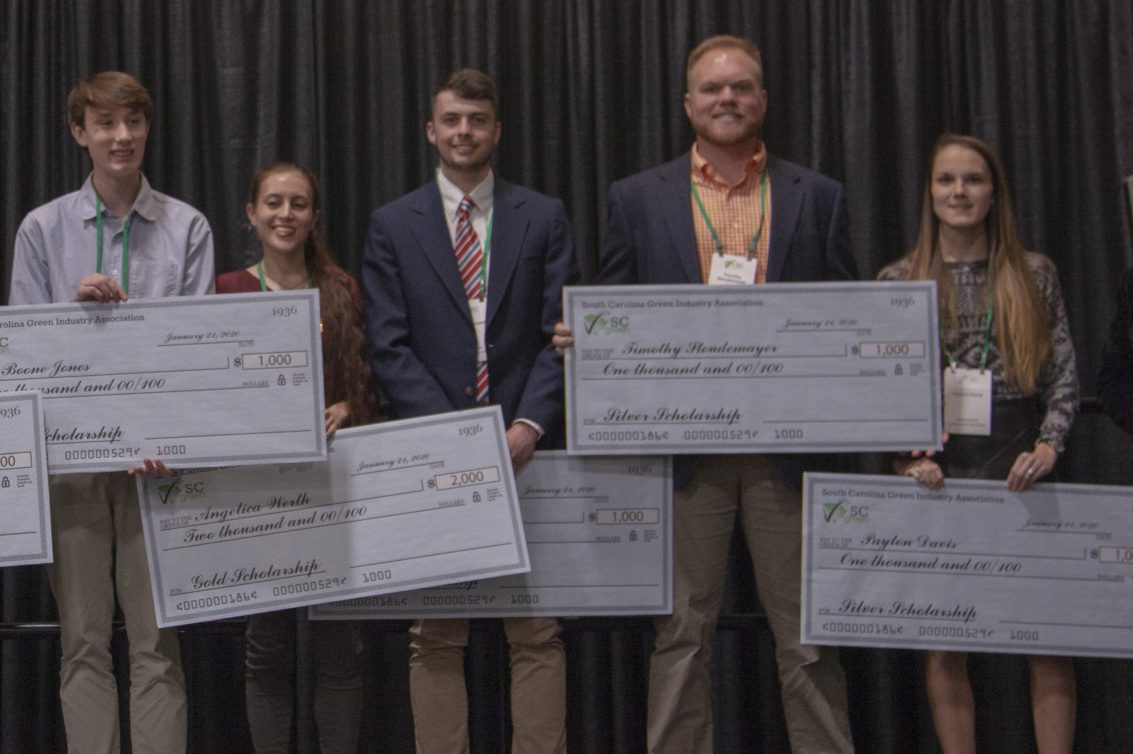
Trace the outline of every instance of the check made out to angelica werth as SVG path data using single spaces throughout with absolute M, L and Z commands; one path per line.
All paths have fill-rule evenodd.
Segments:
M 312 619 L 370 619 L 436 617 L 490 617 L 671 614 L 672 610 L 671 562 L 671 458 L 667 456 L 643 457 L 599 457 L 569 456 L 563 451 L 538 452 L 515 476 L 531 565 L 530 573 L 319 605 L 310 609 Z
M 1009 491 L 1002 480 L 948 480 L 940 491 L 929 490 L 907 477 L 811 474 L 804 476 L 804 517 L 802 639 L 805 643 L 1133 658 L 1133 488 L 1070 484 L 1041 484 L 1022 494 Z
M 290 292 L 166 298 L 111 304 L 82 303 L 0 307 L 0 335 L 8 344 L 0 356 L 0 392 L 36 389 L 43 395 L 49 472 L 57 473 L 123 470 L 145 457 L 161 457 L 171 468 L 299 461 L 326 458 L 318 293 L 312 290 Z
M 171 479 L 139 479 L 139 494 L 158 624 L 169 626 L 528 571 L 530 567 L 500 409 L 494 406 L 340 430 L 330 443 L 327 462 L 181 471 Z
M 47 464 L 41 403 L 41 397 L 36 391 L 13 393 L 0 393 L 0 566 L 37 564 L 51 562 L 53 556 L 51 535 Z
M 939 447 L 941 432 L 939 349 L 935 282 L 922 282 L 568 287 L 564 289 L 564 318 L 574 331 L 575 346 L 566 353 L 566 397 L 569 452 L 587 454 L 806 452 L 857 452 Z

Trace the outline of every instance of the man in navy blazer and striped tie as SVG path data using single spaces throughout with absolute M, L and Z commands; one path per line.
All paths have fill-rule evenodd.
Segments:
M 363 277 L 371 363 L 395 418 L 413 417 L 490 404 L 501 406 L 513 465 L 517 471 L 539 447 L 559 447 L 563 433 L 562 365 L 549 341 L 555 324 L 561 317 L 561 288 L 575 279 L 573 231 L 561 201 L 497 178 L 490 162 L 501 132 L 496 86 L 484 73 L 466 69 L 454 72 L 434 93 L 426 137 L 436 147 L 440 164 L 432 181 L 372 213 L 366 244 Z M 421 619 L 411 629 L 410 687 L 418 752 L 451 754 L 469 751 L 463 656 L 469 633 L 466 620 Z M 510 647 L 513 752 L 565 752 L 565 659 L 555 618 L 514 618 L 503 621 Z

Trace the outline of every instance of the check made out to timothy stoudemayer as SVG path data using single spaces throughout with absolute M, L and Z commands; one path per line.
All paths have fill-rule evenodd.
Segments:
M 46 454 L 43 439 L 43 424 L 40 394 L 33 392 L 0 393 L 0 566 L 40 564 L 53 561 Z
M 126 470 L 145 457 L 161 457 L 170 468 L 303 461 L 326 458 L 318 293 L 307 291 L 165 298 L 112 304 L 76 303 L 0 308 L 0 337 L 7 345 L 0 352 L 0 392 L 37 389 L 43 396 L 49 471 L 55 473 Z
M 671 614 L 672 610 L 671 581 L 671 457 L 601 457 L 569 456 L 560 450 L 537 453 L 515 476 L 531 565 L 529 573 L 319 605 L 311 609 L 312 619 L 370 619 L 436 617 L 490 617 Z
M 139 479 L 141 507 L 158 624 L 169 626 L 528 571 L 529 565 L 500 408 L 489 407 L 340 430 L 329 445 L 327 462 L 183 471 L 170 480 Z
M 1133 488 L 1070 484 L 1041 484 L 1024 493 L 1009 492 L 1003 480 L 947 480 L 942 490 L 929 490 L 907 477 L 806 474 L 804 478 L 804 516 L 802 638 L 805 643 L 1088 656 L 1133 657 L 1133 531 L 1128 523 L 1133 509 Z
M 569 287 L 564 289 L 564 318 L 573 330 L 575 345 L 566 352 L 566 395 L 569 452 L 585 454 L 805 452 L 856 452 L 939 447 L 941 431 L 938 337 L 935 282 L 849 283 Z

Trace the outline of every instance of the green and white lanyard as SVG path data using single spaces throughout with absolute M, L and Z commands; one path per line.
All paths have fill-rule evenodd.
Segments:
M 749 244 L 747 252 L 747 259 L 751 261 L 755 256 L 765 223 L 766 196 L 767 186 L 767 170 L 765 166 L 761 173 L 760 188 L 760 207 L 759 224 Z M 694 180 L 690 179 L 691 191 L 700 213 L 712 237 L 716 251 L 722 256 L 724 252 L 724 246 L 715 227 L 710 218 L 705 208 Z
M 267 286 L 262 258 L 257 264 L 257 270 L 261 291 L 264 292 L 269 290 Z M 309 288 L 312 287 L 312 278 L 308 276 L 305 282 L 305 287 Z
M 96 193 L 96 216 L 97 238 L 96 272 L 103 275 L 103 218 L 101 197 Z M 129 215 L 123 224 L 122 265 L 121 278 L 123 291 L 129 295 L 129 269 L 128 265 L 129 253 Z
M 992 340 L 993 306 L 993 302 L 992 295 L 989 293 L 987 297 L 986 324 L 980 358 L 978 366 L 980 373 L 986 369 Z M 951 369 L 955 370 L 958 365 L 956 356 L 950 352 L 947 345 L 942 342 L 941 346 L 947 360 Z

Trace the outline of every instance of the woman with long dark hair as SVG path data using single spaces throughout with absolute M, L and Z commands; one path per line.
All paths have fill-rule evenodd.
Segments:
M 218 293 L 290 290 L 310 287 L 319 289 L 326 412 L 325 425 L 328 436 L 341 427 L 365 423 L 373 418 L 374 404 L 370 391 L 370 370 L 364 359 L 360 293 L 354 279 L 335 263 L 318 232 L 320 201 L 318 182 L 307 170 L 289 163 L 276 163 L 259 170 L 253 181 L 245 213 L 260 242 L 261 257 L 253 266 L 220 275 L 215 282 Z M 290 753 L 294 710 L 294 688 L 296 645 L 296 610 L 286 610 L 249 616 L 246 629 L 246 707 L 254 745 L 258 753 Z M 314 715 L 322 754 L 357 752 L 362 695 L 360 627 L 356 621 L 319 621 L 310 623 L 315 676 Z
M 1056 270 L 1049 258 L 1023 249 L 1017 233 L 1003 168 L 991 147 L 975 137 L 948 134 L 936 143 L 925 185 L 920 228 L 915 246 L 905 257 L 881 271 L 880 280 L 935 280 L 939 286 L 940 342 L 945 362 L 945 429 L 949 434 L 944 452 L 932 457 L 898 458 L 897 470 L 931 487 L 941 487 L 946 477 L 1005 479 L 1010 490 L 1022 491 L 1052 472 L 1065 444 L 1079 402 L 1074 352 Z M 975 705 L 967 670 L 967 653 L 930 650 L 926 656 L 926 689 L 938 738 L 944 753 L 975 752 Z M 1070 753 L 1073 743 L 1076 706 L 1075 670 L 1069 657 L 1028 656 L 1033 720 L 1039 753 Z

